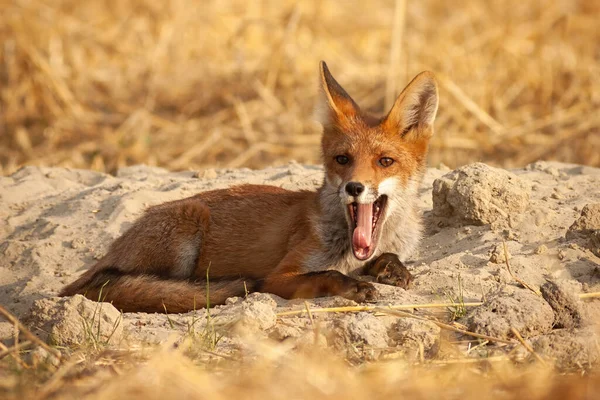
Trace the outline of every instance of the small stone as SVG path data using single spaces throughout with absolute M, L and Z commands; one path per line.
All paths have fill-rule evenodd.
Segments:
M 548 251 L 548 249 L 546 245 L 542 244 L 535 249 L 535 253 L 539 255 L 544 254 Z
M 565 259 L 567 255 L 565 251 L 563 249 L 559 249 L 558 253 L 557 254 L 557 258 L 558 256 L 559 260 L 563 260 Z
M 588 245 L 590 250 L 597 256 L 600 257 L 600 230 L 598 230 L 590 234 L 589 243 Z
M 60 360 L 54 355 L 49 353 L 48 351 L 41 347 L 38 347 L 29 353 L 29 357 L 31 358 L 31 363 L 36 366 L 47 364 L 57 367 L 60 363 Z
M 549 167 L 545 169 L 545 172 L 553 176 L 554 177 L 559 177 L 560 174 L 558 169 L 554 167 Z
M 503 245 L 495 245 L 492 249 L 489 261 L 496 264 L 506 263 L 506 258 Z M 507 246 L 507 250 L 506 253 L 508 256 L 509 261 L 512 258 Z
M 202 177 L 204 179 L 216 179 L 218 175 L 215 169 L 211 168 L 204 170 Z
M 86 247 L 86 241 L 82 238 L 76 238 L 71 241 L 71 248 L 75 249 L 79 249 L 84 247 L 85 245 Z
M 439 170 L 444 171 L 451 171 L 451 168 L 445 164 L 444 163 L 440 163 L 438 167 Z

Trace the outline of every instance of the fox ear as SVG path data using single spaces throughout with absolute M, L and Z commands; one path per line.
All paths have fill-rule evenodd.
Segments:
M 383 123 L 389 132 L 399 133 L 402 137 L 411 138 L 429 138 L 433 133 L 433 125 L 438 107 L 438 93 L 437 84 L 433 73 L 426 71 L 416 76 L 407 86 L 398 97 L 389 113 L 385 118 Z
M 341 120 L 346 117 L 351 117 L 356 116 L 359 112 L 359 107 L 354 101 L 334 78 L 331 74 L 325 62 L 321 60 L 320 65 L 321 88 L 318 102 L 315 109 L 315 117 L 322 125 L 326 126 Z

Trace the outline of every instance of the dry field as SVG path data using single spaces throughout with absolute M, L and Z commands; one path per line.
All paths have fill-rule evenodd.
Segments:
M 599 28 L 600 6 L 596 0 L 392 1 L 255 1 L 233 0 L 210 1 L 6 0 L 0 5 L 0 174 L 8 174 L 25 164 L 78 167 L 113 172 L 120 166 L 143 163 L 179 170 L 213 167 L 264 167 L 294 159 L 302 163 L 319 162 L 319 127 L 310 119 L 317 89 L 318 60 L 325 59 L 336 77 L 365 109 L 383 113 L 397 93 L 417 73 L 426 68 L 437 73 L 441 87 L 441 105 L 429 164 L 456 166 L 478 160 L 501 166 L 519 166 L 541 159 L 600 165 L 600 117 L 597 111 L 600 100 Z
M 433 70 L 439 79 L 441 100 L 429 164 L 455 166 L 475 161 L 506 167 L 522 166 L 540 159 L 600 166 L 600 28 L 600 2 L 593 0 L 479 0 L 347 1 L 139 0 L 0 0 L 0 175 L 9 175 L 24 165 L 61 166 L 115 173 L 119 167 L 142 163 L 177 170 L 272 166 L 294 159 L 303 164 L 319 163 L 319 126 L 310 119 L 317 92 L 318 60 L 326 60 L 334 75 L 364 109 L 384 113 L 400 90 L 418 71 Z M 392 359 L 349 366 L 344 358 L 310 346 L 292 351 L 284 344 L 255 342 L 234 358 L 205 349 L 197 351 L 165 345 L 160 348 L 111 350 L 99 345 L 65 350 L 62 361 L 51 359 L 24 327 L 18 330 L 22 346 L 0 344 L 0 398 L 157 398 L 275 398 L 353 399 L 376 398 L 521 399 L 593 399 L 600 393 L 598 371 L 583 369 L 564 374 L 546 363 L 509 357 L 438 361 Z M 525 354 L 536 355 L 524 347 Z

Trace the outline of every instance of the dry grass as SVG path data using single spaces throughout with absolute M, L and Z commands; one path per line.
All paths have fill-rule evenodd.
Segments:
M 464 341 L 455 341 L 451 336 L 441 335 L 440 356 L 430 361 L 420 357 L 411 357 L 403 352 L 384 352 L 378 362 L 369 362 L 369 357 L 351 361 L 318 342 L 319 324 L 313 324 L 315 343 L 298 344 L 292 341 L 275 342 L 249 334 L 242 339 L 238 347 L 230 347 L 228 355 L 206 349 L 206 344 L 190 335 L 181 341 L 175 337 L 160 347 L 135 345 L 129 348 L 114 349 L 82 346 L 77 349 L 62 348 L 63 356 L 57 356 L 56 350 L 41 342 L 9 312 L 2 308 L 0 315 L 15 324 L 15 331 L 35 341 L 15 342 L 8 348 L 0 343 L 0 398 L 5 399 L 162 399 L 166 398 L 213 399 L 245 398 L 250 399 L 334 399 L 395 398 L 424 399 L 433 398 L 479 400 L 484 393 L 486 400 L 536 399 L 586 400 L 596 398 L 600 388 L 599 369 L 582 366 L 569 374 L 561 373 L 554 369 L 552 360 L 539 356 L 515 329 L 514 334 L 527 352 L 519 354 L 516 347 L 502 345 L 479 352 L 474 350 L 489 344 L 488 340 L 467 348 Z M 379 309 L 375 311 L 403 317 L 431 320 L 448 331 L 464 332 L 435 320 L 388 309 Z M 501 343 L 512 343 L 488 338 Z M 367 345 L 362 351 L 370 352 Z
M 176 169 L 215 167 L 259 167 L 294 159 L 307 164 L 319 162 L 319 127 L 309 120 L 316 93 L 318 60 L 326 59 L 335 75 L 364 108 L 380 113 L 412 76 L 425 68 L 437 72 L 441 86 L 441 106 L 430 161 L 433 166 L 441 162 L 453 166 L 476 160 L 504 166 L 522 165 L 542 158 L 600 165 L 600 116 L 597 111 L 600 100 L 599 6 L 596 0 L 508 0 L 447 2 L 442 0 L 365 2 L 361 1 L 207 1 L 177 0 L 165 2 L 146 0 L 113 1 L 105 0 L 11 0 L 0 3 L 0 111 L 0 173 L 7 174 L 24 164 L 59 165 L 113 172 L 120 166 L 141 162 Z
M 364 364 L 359 367 L 351 367 L 341 358 L 322 349 L 306 349 L 302 351 L 290 351 L 289 345 L 257 342 L 247 347 L 247 357 L 233 359 L 216 356 L 199 360 L 186 354 L 181 349 L 165 348 L 151 351 L 122 353 L 108 351 L 94 355 L 77 353 L 57 367 L 42 363 L 11 374 L 0 371 L 0 397 L 8 399 L 30 398 L 35 399 L 109 399 L 122 398 L 146 400 L 172 398 L 199 399 L 226 399 L 233 398 L 256 399 L 331 399 L 398 398 L 421 399 L 436 398 L 468 400 L 487 399 L 562 399 L 593 399 L 600 390 L 600 380 L 597 373 L 562 375 L 540 362 L 517 365 L 506 357 L 472 358 L 450 362 L 428 362 L 415 364 L 399 359 Z

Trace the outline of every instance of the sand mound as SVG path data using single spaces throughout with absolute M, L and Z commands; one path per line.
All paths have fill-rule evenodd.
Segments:
M 449 174 L 437 169 L 428 170 L 419 194 L 427 229 L 426 237 L 408 267 L 415 277 L 413 288 L 407 290 L 376 284 L 381 294 L 379 305 L 459 301 L 486 301 L 482 307 L 468 309 L 463 321 L 474 330 L 511 339 L 513 327 L 543 350 L 555 339 L 577 334 L 555 329 L 591 326 L 598 307 L 594 300 L 578 301 L 578 292 L 600 291 L 600 258 L 587 248 L 580 235 L 597 232 L 586 222 L 575 222 L 589 217 L 592 207 L 586 205 L 600 203 L 600 169 L 564 164 L 538 162 L 525 168 L 508 172 L 479 164 L 469 165 Z M 293 164 L 256 171 L 231 169 L 172 173 L 162 169 L 140 166 L 121 169 L 116 176 L 82 170 L 28 167 L 0 180 L 0 303 L 23 319 L 36 301 L 33 314 L 51 316 L 38 322 L 30 321 L 36 329 L 42 327 L 51 319 L 53 325 L 80 317 L 82 312 L 58 312 L 70 302 L 83 309 L 94 310 L 96 304 L 80 298 L 71 300 L 47 300 L 104 254 L 110 242 L 126 229 L 150 205 L 188 196 L 201 191 L 244 183 L 270 184 L 290 189 L 314 189 L 323 178 L 322 168 Z M 305 308 L 302 300 L 288 301 L 269 294 L 254 294 L 245 299 L 231 299 L 228 304 L 211 309 L 211 329 L 219 330 L 218 346 L 225 350 L 243 345 L 243 332 L 254 331 L 276 340 L 289 340 L 299 343 L 359 348 L 363 358 L 377 358 L 391 351 L 402 351 L 413 356 L 419 352 L 426 357 L 436 357 L 440 341 L 440 331 L 434 325 L 402 319 L 392 315 L 314 313 L 312 322 L 305 314 L 277 317 L 277 313 Z M 161 343 L 174 334 L 181 336 L 194 332 L 207 332 L 207 310 L 192 313 L 170 316 L 138 313 L 124 314 L 116 346 L 142 342 Z M 502 241 L 507 243 L 512 271 L 537 291 L 544 285 L 543 298 L 520 286 L 507 271 Z M 309 300 L 310 308 L 353 305 L 351 301 L 335 297 Z M 12 326 L 0 322 L 0 339 L 12 336 Z M 573 345 L 584 346 L 593 341 L 574 339 Z M 101 323 L 108 327 L 113 317 Z M 75 342 L 84 340 L 74 333 Z M 312 332 L 316 323 L 319 333 Z

